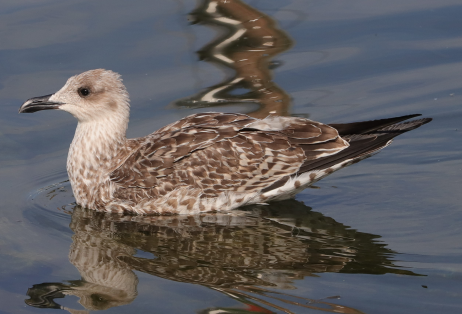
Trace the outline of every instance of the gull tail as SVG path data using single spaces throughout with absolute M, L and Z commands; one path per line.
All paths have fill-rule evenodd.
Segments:
M 342 138 L 349 142 L 350 146 L 344 150 L 337 154 L 323 158 L 317 160 L 301 167 L 299 173 L 314 171 L 328 168 L 349 160 L 353 162 L 359 161 L 372 155 L 390 144 L 393 138 L 399 135 L 417 128 L 433 120 L 430 118 L 425 118 L 403 122 L 404 121 L 421 115 L 415 114 L 400 117 L 370 121 L 342 124 L 330 124 L 330 126 L 336 128 Z

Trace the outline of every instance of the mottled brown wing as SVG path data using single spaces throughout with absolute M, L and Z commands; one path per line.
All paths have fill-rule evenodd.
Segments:
M 257 120 L 244 114 L 225 113 L 209 112 L 207 113 L 203 113 L 191 115 L 184 118 L 180 120 L 170 124 L 158 130 L 149 136 L 154 136 L 158 134 L 166 134 L 190 127 L 204 127 L 211 128 L 218 127 L 229 124 L 233 126 L 238 128 Z
M 142 139 L 136 139 L 138 145 L 125 159 L 118 162 L 121 165 L 113 171 L 110 176 L 111 180 L 124 186 L 149 188 L 158 185 L 159 181 L 155 178 L 162 178 L 172 173 L 174 164 L 197 150 L 203 149 L 223 139 L 236 136 L 240 130 L 255 119 L 243 114 L 203 113 L 189 116 L 165 127 Z
M 307 119 L 299 118 L 290 118 L 290 124 L 285 129 L 280 132 L 286 135 L 289 141 L 292 145 L 296 145 L 303 149 L 305 156 L 304 164 L 313 160 L 336 154 L 349 146 L 347 142 L 340 137 L 336 129 L 327 125 Z
M 338 135 L 334 128 L 305 119 L 280 117 L 261 120 L 256 120 L 244 115 L 224 114 L 203 114 L 188 117 L 157 132 L 148 137 L 145 144 L 136 151 L 117 169 L 111 175 L 111 180 L 125 187 L 144 190 L 143 195 L 147 193 L 146 189 L 152 190 L 148 194 L 155 196 L 164 195 L 179 186 L 189 186 L 201 189 L 205 197 L 212 197 L 224 192 L 238 192 L 247 193 L 259 191 L 296 173 L 305 162 L 334 154 L 348 146 Z
M 179 163 L 178 169 L 191 169 L 188 177 L 184 171 L 185 177 L 192 178 L 195 182 L 184 182 L 189 185 L 193 184 L 203 190 L 204 196 L 212 197 L 224 192 L 231 192 L 246 193 L 257 192 L 286 176 L 295 173 L 303 162 L 304 158 L 302 149 L 292 146 L 285 136 L 277 133 L 269 134 L 262 131 L 241 131 L 237 136 L 223 140 L 203 150 L 198 151 Z

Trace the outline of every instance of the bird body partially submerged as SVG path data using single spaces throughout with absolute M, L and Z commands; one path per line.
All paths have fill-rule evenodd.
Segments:
M 125 135 L 129 117 L 129 104 L 128 95 L 117 73 L 100 69 L 86 72 L 70 78 L 64 87 L 55 94 L 30 99 L 21 106 L 20 112 L 33 112 L 45 109 L 60 109 L 72 113 L 79 122 L 69 153 L 67 167 L 70 180 L 77 203 L 82 206 L 101 211 L 120 212 L 132 212 L 140 214 L 191 214 L 209 211 L 228 210 L 245 205 L 289 198 L 332 172 L 370 156 L 389 144 L 394 137 L 429 122 L 429 118 L 400 123 L 417 115 L 357 123 L 328 125 L 302 118 L 270 116 L 262 121 L 243 114 L 221 113 L 201 113 L 189 116 L 162 128 L 147 136 L 135 139 L 126 139 Z

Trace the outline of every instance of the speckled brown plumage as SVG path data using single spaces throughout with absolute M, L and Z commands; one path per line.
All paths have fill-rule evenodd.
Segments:
M 259 120 L 240 114 L 203 113 L 187 117 L 148 136 L 139 141 L 139 147 L 134 150 L 121 166 L 111 172 L 110 179 L 118 185 L 114 197 L 136 203 L 148 198 L 160 198 L 181 187 L 198 191 L 189 199 L 179 202 L 172 198 L 166 203 L 173 207 L 184 205 L 191 211 L 201 199 L 211 199 L 227 193 L 244 194 L 235 201 L 243 201 L 246 195 L 257 193 L 288 176 L 294 175 L 304 163 L 327 154 L 332 154 L 349 146 L 341 139 L 332 127 L 301 118 L 271 118 L 287 120 L 285 128 L 279 131 L 260 130 Z M 201 210 L 211 210 L 204 205 Z
M 112 212 L 133 212 L 141 214 L 190 214 L 208 211 L 229 210 L 244 205 L 289 198 L 316 181 L 337 170 L 367 157 L 388 145 L 394 137 L 430 121 L 423 119 L 404 123 L 400 122 L 417 115 L 349 124 L 328 125 L 302 118 L 270 116 L 261 120 L 243 114 L 227 113 L 200 113 L 184 118 L 142 138 L 126 139 L 125 135 L 129 116 L 129 104 L 128 95 L 118 74 L 104 70 L 92 70 L 71 78 L 61 90 L 52 95 L 30 99 L 22 105 L 19 112 L 32 112 L 45 109 L 60 109 L 72 113 L 79 121 L 75 136 L 70 148 L 67 167 L 77 204 L 97 210 Z

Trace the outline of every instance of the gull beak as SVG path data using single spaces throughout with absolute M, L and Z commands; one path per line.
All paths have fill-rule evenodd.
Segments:
M 38 97 L 31 98 L 26 101 L 22 105 L 19 109 L 19 113 L 31 113 L 42 110 L 57 109 L 64 103 L 49 101 L 50 97 L 54 95 L 53 94 L 49 94 L 51 95 L 47 95 Z

